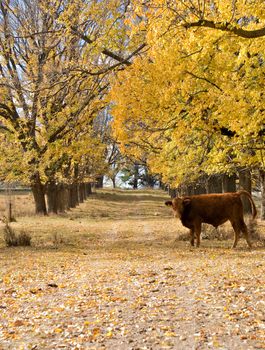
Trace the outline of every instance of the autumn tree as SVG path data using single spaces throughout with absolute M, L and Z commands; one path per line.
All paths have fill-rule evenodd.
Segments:
M 264 97 L 263 93 L 264 81 L 264 42 L 263 37 L 264 15 L 260 1 L 254 10 L 252 3 L 239 4 L 235 2 L 225 1 L 218 5 L 214 2 L 198 1 L 195 6 L 191 1 L 147 1 L 144 7 L 135 4 L 135 11 L 141 20 L 137 22 L 134 17 L 131 23 L 132 31 L 145 30 L 147 43 L 149 50 L 134 62 L 133 66 L 120 73 L 113 87 L 111 98 L 116 101 L 113 109 L 115 131 L 122 143 L 124 152 L 131 153 L 147 151 L 148 155 L 148 164 L 153 172 L 162 174 L 164 181 L 176 186 L 195 181 L 205 174 L 225 173 L 229 175 L 241 169 L 259 169 L 262 175 L 264 168 Z M 226 23 L 225 27 L 220 23 Z
M 63 27 L 57 20 L 61 10 L 59 3 L 55 3 L 53 9 L 48 11 L 47 4 L 37 1 L 35 2 L 14 2 L 12 7 L 7 3 L 1 2 L 1 44 L 2 52 L 1 81 L 6 93 L 8 104 L 2 103 L 1 108 L 1 115 L 6 131 L 8 128 L 9 135 L 5 134 L 5 142 L 12 147 L 3 150 L 2 157 L 3 166 L 2 168 L 3 176 L 17 177 L 30 183 L 36 204 L 36 212 L 46 214 L 46 207 L 44 195 L 45 191 L 44 185 L 54 177 L 54 169 L 58 170 L 58 164 L 62 162 L 63 155 L 60 149 L 61 144 L 67 143 L 64 138 L 71 138 L 72 129 L 86 127 L 92 119 L 98 108 L 98 102 L 91 103 L 99 93 L 101 82 L 97 79 L 80 82 L 77 75 L 71 74 L 72 63 L 80 52 L 71 38 L 62 36 Z M 16 155 L 18 168 L 16 172 L 7 172 L 5 166 L 6 159 L 12 160 L 13 151 Z
M 91 164 L 102 170 L 102 165 L 104 150 L 98 137 L 93 130 L 93 123 L 100 110 L 106 106 L 102 98 L 107 90 L 109 84 L 108 75 L 115 68 L 130 64 L 130 58 L 142 48 L 137 48 L 132 52 L 127 44 L 125 56 L 119 55 L 120 49 L 124 48 L 123 15 L 127 10 L 127 1 L 123 4 L 110 0 L 107 7 L 98 1 L 42 1 L 2 1 L 0 7 L 0 31 L 1 61 L 0 70 L 1 98 L 0 111 L 1 129 L 5 131 L 1 136 L 1 179 L 17 179 L 30 184 L 34 196 L 37 213 L 46 214 L 45 192 L 53 193 L 48 189 L 56 183 L 71 179 L 80 181 L 81 174 L 93 176 L 99 171 L 91 170 Z M 86 158 L 88 165 L 83 164 Z M 82 152 L 76 151 L 78 146 Z M 95 166 L 96 159 L 100 162 Z

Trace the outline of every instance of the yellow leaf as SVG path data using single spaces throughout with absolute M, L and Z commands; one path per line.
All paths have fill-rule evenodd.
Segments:
M 166 331 L 168 332 L 165 332 L 165 336 L 168 337 L 175 337 L 176 336 L 175 332 L 170 331 Z
M 98 337 L 101 332 L 100 328 L 99 327 L 95 327 L 92 331 L 92 335 L 94 338 Z
M 60 328 L 57 328 L 53 331 L 56 333 L 61 333 L 64 331 Z
M 112 337 L 113 335 L 112 329 L 110 328 L 109 328 L 107 333 L 106 336 L 108 337 Z

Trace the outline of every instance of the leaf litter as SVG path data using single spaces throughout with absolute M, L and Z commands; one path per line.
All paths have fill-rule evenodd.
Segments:
M 249 251 L 243 246 L 236 250 L 232 251 L 218 241 L 203 241 L 201 249 L 190 249 L 188 242 L 174 242 L 177 229 L 176 220 L 168 217 L 145 217 L 142 210 L 140 220 L 134 217 L 125 220 L 123 213 L 124 199 L 120 204 L 120 218 L 111 216 L 103 220 L 94 239 L 78 238 L 79 245 L 71 248 L 63 245 L 56 250 L 47 247 L 15 248 L 0 248 L 0 349 L 132 349 L 265 349 L 265 271 L 264 267 L 265 249 L 260 248 Z M 155 201 L 154 212 L 158 213 L 161 202 Z M 91 220 L 91 226 L 96 225 L 94 216 Z M 89 204 L 89 199 L 83 207 L 83 212 Z M 99 201 L 105 200 L 101 195 Z M 140 201 L 133 206 L 141 205 Z

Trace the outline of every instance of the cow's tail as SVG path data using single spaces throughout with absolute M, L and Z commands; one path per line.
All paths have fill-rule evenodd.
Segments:
M 242 190 L 238 191 L 238 192 L 240 196 L 243 195 L 247 196 L 251 204 L 251 207 L 253 219 L 255 219 L 255 218 L 257 214 L 257 210 L 254 202 L 249 192 L 245 190 Z

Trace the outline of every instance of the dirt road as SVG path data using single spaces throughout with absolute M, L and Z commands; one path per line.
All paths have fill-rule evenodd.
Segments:
M 239 249 L 230 250 L 231 241 L 202 241 L 201 249 L 190 249 L 188 242 L 174 241 L 177 235 L 186 232 L 164 207 L 163 202 L 166 196 L 161 193 L 145 192 L 119 192 L 98 193 L 77 209 L 59 218 L 21 218 L 14 226 L 15 231 L 26 227 L 33 237 L 33 246 L 28 248 L 0 248 L 0 349 L 106 349 L 110 350 L 179 349 L 265 349 L 265 248 L 259 248 L 248 251 L 244 240 L 240 240 Z

